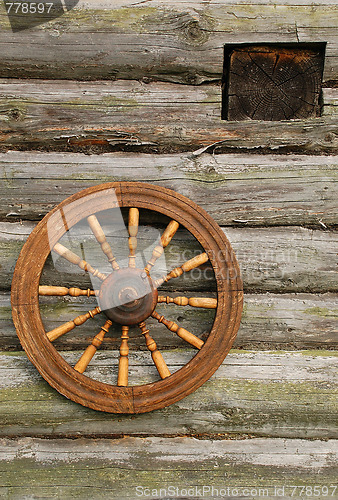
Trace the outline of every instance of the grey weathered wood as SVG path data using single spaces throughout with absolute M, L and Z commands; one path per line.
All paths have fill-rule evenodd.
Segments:
M 186 437 L 177 438 L 153 437 L 145 438 L 125 437 L 114 440 L 102 439 L 92 440 L 84 439 L 68 440 L 24 439 L 0 439 L 0 465 L 2 472 L 0 491 L 3 498 L 27 498 L 120 499 L 125 498 L 132 499 L 153 494 L 150 498 L 261 498 L 276 498 L 276 493 L 285 498 L 292 498 L 292 492 L 301 492 L 301 486 L 308 487 L 307 492 L 330 492 L 332 498 L 336 481 L 335 470 L 337 463 L 337 440 L 275 439 L 256 438 L 252 439 L 207 441 Z M 298 485 L 297 490 L 292 489 L 292 485 Z
M 323 109 L 323 114 L 326 115 L 333 115 L 337 113 L 338 107 L 338 89 L 336 88 L 326 88 L 322 90 L 323 94 L 323 102 L 324 100 Z
M 310 120 L 298 120 L 271 122 L 246 121 L 242 122 L 221 120 L 221 85 L 206 85 L 198 87 L 166 83 L 146 83 L 132 81 L 102 82 L 90 82 L 46 81 L 2 80 L 0 87 L 0 107 L 2 118 L 0 125 L 2 148 L 38 148 L 80 150 L 84 148 L 97 147 L 106 150 L 126 146 L 138 149 L 143 148 L 153 151 L 185 151 L 220 142 L 217 146 L 234 150 L 252 150 L 256 152 L 261 148 L 272 151 L 286 149 L 306 152 L 336 152 L 338 147 L 336 117 L 328 115 Z
M 190 154 L 158 155 L 127 153 L 112 153 L 101 155 L 90 155 L 69 153 L 11 152 L 0 154 L 0 217 L 4 220 L 13 221 L 21 219 L 39 219 L 68 196 L 84 188 L 104 182 L 116 180 L 143 181 L 167 187 L 187 196 L 204 208 L 220 225 L 249 226 L 274 225 L 311 225 L 322 229 L 326 225 L 337 224 L 336 200 L 338 196 L 337 181 L 338 161 L 336 156 L 226 154 Z
M 336 377 L 337 354 L 329 351 L 303 351 L 296 353 L 279 352 L 275 353 L 232 351 L 213 377 L 198 390 L 181 401 L 163 410 L 136 416 L 126 416 L 106 414 L 87 409 L 62 397 L 44 381 L 24 353 L 0 354 L 0 398 L 1 436 L 81 436 L 156 435 L 213 435 L 229 433 L 276 437 L 337 438 L 336 415 L 337 408 Z M 130 352 L 130 383 L 144 383 L 156 380 L 158 375 L 148 352 L 136 354 Z M 98 352 L 88 369 L 88 375 L 116 383 L 118 352 Z M 190 349 L 164 352 L 165 361 L 173 372 L 190 359 L 193 353 Z M 65 352 L 64 356 L 73 365 L 78 358 L 78 353 Z
M 239 262 L 246 292 L 257 292 L 268 291 L 280 293 L 297 292 L 328 292 L 337 290 L 336 262 L 337 258 L 335 247 L 337 239 L 336 233 L 299 228 L 282 228 L 225 228 L 224 231 L 232 245 Z M 16 261 L 23 244 L 35 225 L 26 221 L 25 223 L 0 223 L 0 244 L 2 267 L 2 289 L 9 289 Z M 41 283 L 48 285 L 91 286 L 90 279 L 75 266 L 60 259 L 56 271 L 52 260 L 47 260 Z M 166 267 L 159 267 L 156 273 L 162 276 L 162 271 L 170 270 L 201 251 L 193 239 L 188 238 L 186 233 L 179 231 L 172 243 L 166 248 Z M 210 268 L 207 265 L 171 281 L 159 290 L 214 290 L 214 282 Z M 107 261 L 98 246 L 93 239 L 84 245 L 91 262 L 105 272 L 109 272 Z M 145 233 L 144 241 L 139 236 L 139 247 L 143 246 L 149 251 L 155 241 Z M 114 247 L 118 257 L 126 251 L 127 247 L 122 241 Z M 138 256 L 138 265 L 142 265 L 143 259 Z
M 337 347 L 337 321 L 338 317 L 337 296 L 333 294 L 244 294 L 244 309 L 240 328 L 234 346 L 243 349 L 333 349 Z M 78 300 L 57 299 L 51 297 L 41 300 L 41 312 L 46 332 L 96 306 L 95 301 L 86 299 Z M 199 337 L 204 338 L 210 330 L 215 311 L 210 310 L 162 304 L 159 308 L 166 318 L 174 321 Z M 100 328 L 104 319 L 97 315 L 92 321 L 86 323 L 72 333 L 61 337 L 55 344 L 60 350 L 85 349 Z M 0 294 L 0 343 L 2 351 L 16 350 L 21 348 L 11 317 L 10 297 L 8 292 Z M 151 334 L 162 350 L 175 347 L 187 348 L 187 343 L 150 318 L 147 323 L 151 330 Z M 101 347 L 108 350 L 119 347 L 121 331 L 119 326 L 113 324 Z M 138 329 L 130 329 L 129 346 L 145 349 L 144 339 L 138 336 Z M 211 296 L 212 293 L 194 292 L 194 296 Z M 188 297 L 190 292 L 183 292 Z
M 143 77 L 185 83 L 200 83 L 221 78 L 223 67 L 223 47 L 225 43 L 297 42 L 328 42 L 324 74 L 325 82 L 337 79 L 337 8 L 333 1 L 319 2 L 314 8 L 311 1 L 281 1 L 271 4 L 259 1 L 251 3 L 233 2 L 201 2 L 154 1 L 137 3 L 130 1 L 114 3 L 92 0 L 78 3 L 76 8 L 61 18 L 32 29 L 13 34 L 1 4 L 0 70 L 3 77 L 33 77 L 93 79 L 98 78 L 124 78 L 139 79 Z

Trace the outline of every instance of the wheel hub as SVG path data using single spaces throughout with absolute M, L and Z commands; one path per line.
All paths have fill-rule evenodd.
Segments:
M 152 280 L 144 270 L 133 268 L 128 268 L 115 271 L 102 283 L 98 298 L 100 308 L 111 321 L 124 325 L 132 325 L 140 323 L 150 316 L 156 307 L 158 294 L 156 288 L 154 288 Z

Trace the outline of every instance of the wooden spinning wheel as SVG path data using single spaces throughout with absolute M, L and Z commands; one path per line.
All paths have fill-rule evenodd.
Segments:
M 142 413 L 167 406 L 181 399 L 202 385 L 215 371 L 222 362 L 232 345 L 238 330 L 242 308 L 242 284 L 236 259 L 231 247 L 223 232 L 207 213 L 190 200 L 170 190 L 144 183 L 122 182 L 104 184 L 82 191 L 67 199 L 50 212 L 34 229 L 24 246 L 17 262 L 12 285 L 12 305 L 14 322 L 22 345 L 30 359 L 50 385 L 72 400 L 94 409 L 115 413 Z M 98 306 L 46 332 L 40 315 L 39 296 L 96 298 Z M 147 326 L 147 319 L 152 317 L 197 351 L 191 360 L 172 374 Z M 165 290 L 166 283 L 192 271 L 210 260 L 216 282 L 217 298 L 203 297 L 169 296 Z M 93 379 L 86 375 L 86 370 L 113 323 L 120 325 L 120 346 L 116 380 L 104 382 Z M 211 331 L 205 341 L 157 312 L 156 307 L 161 303 L 174 304 L 185 307 L 214 309 L 215 315 Z M 42 272 L 51 250 L 63 260 L 85 272 L 100 284 L 97 288 L 84 289 L 79 286 L 63 286 L 40 283 Z M 157 382 L 138 385 L 128 385 L 128 375 L 130 347 L 128 343 L 130 328 L 137 328 L 158 372 Z M 160 276 L 154 277 L 153 270 L 181 225 L 199 242 L 204 251 Z M 95 237 L 110 270 L 106 273 L 95 267 L 96 263 L 87 261 L 60 242 L 63 236 L 80 222 L 84 222 Z M 73 366 L 65 360 L 55 347 L 55 341 L 73 330 L 80 331 L 81 325 L 98 315 L 103 316 L 100 330 Z M 139 219 L 147 209 L 169 218 L 169 222 L 153 249 L 145 266 L 141 268 L 136 265 Z M 127 224 L 129 253 L 127 261 L 123 266 L 115 256 L 114 246 L 109 243 L 100 221 L 100 213 L 117 208 L 129 211 Z

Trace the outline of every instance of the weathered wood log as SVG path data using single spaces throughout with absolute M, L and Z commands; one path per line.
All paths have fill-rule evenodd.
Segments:
M 290 498 L 304 490 L 309 497 L 311 492 L 320 493 L 323 497 L 334 498 L 335 492 L 337 457 L 337 440 L 283 439 L 279 438 L 223 439 L 209 441 L 187 437 L 125 437 L 113 440 L 103 439 L 54 439 L 50 440 L 38 438 L 24 439 L 0 439 L 0 462 L 5 480 L 2 487 L 3 496 L 22 498 L 33 497 L 71 498 L 76 499 L 89 498 L 96 500 L 115 498 L 131 499 L 152 494 L 153 498 L 171 498 L 217 498 L 237 498 L 241 499 L 258 497 L 273 498 L 277 495 Z M 22 474 L 27 478 L 23 483 Z
M 254 436 L 319 438 L 324 439 L 337 437 L 335 372 L 337 361 L 336 354 L 328 352 L 268 353 L 235 351 L 228 355 L 225 362 L 211 379 L 195 392 L 183 400 L 163 410 L 136 416 L 124 416 L 100 413 L 79 406 L 60 395 L 45 382 L 23 353 L 0 354 L 1 369 L 0 411 L 1 423 L 0 435 L 5 436 L 81 436 L 117 436 L 121 434 L 152 435 L 199 435 L 223 433 L 249 434 Z M 148 353 L 144 352 L 136 356 L 131 352 L 129 356 L 129 384 L 158 380 L 159 375 Z M 117 376 L 119 351 L 114 352 L 98 351 L 87 371 L 88 375 L 100 378 Z M 166 352 L 166 360 L 171 371 L 175 371 L 197 351 L 193 350 Z M 78 353 L 63 353 L 69 363 L 74 364 L 78 357 Z M 163 428 L 163 418 L 167 424 Z
M 0 218 L 11 221 L 22 219 L 39 219 L 68 196 L 84 188 L 110 180 L 125 180 L 146 181 L 168 187 L 186 195 L 204 208 L 221 225 L 253 226 L 272 225 L 312 225 L 319 228 L 338 223 L 336 212 L 338 159 L 334 156 L 273 155 L 232 154 L 222 155 L 155 155 L 119 154 L 94 155 L 51 153 L 30 153 L 11 152 L 0 155 L 1 182 L 0 187 Z
M 294 349 L 337 349 L 337 322 L 338 316 L 336 295 L 330 293 L 317 295 L 309 294 L 245 294 L 242 321 L 235 344 L 236 348 L 281 350 Z M 205 339 L 213 320 L 213 311 L 186 307 L 182 312 L 182 307 L 171 304 L 158 306 L 158 310 L 171 320 L 181 324 L 188 330 Z M 61 301 L 50 298 L 44 298 L 41 304 L 41 312 L 46 330 L 52 329 L 84 312 L 86 308 L 95 307 L 95 302 Z M 62 350 L 85 349 L 102 325 L 101 317 L 95 317 L 90 323 L 86 323 L 73 334 L 65 335 L 55 342 L 56 348 Z M 0 295 L 0 344 L 3 351 L 21 349 L 11 318 L 10 298 L 8 293 Z M 148 322 L 150 330 L 162 350 L 178 347 L 182 348 L 186 347 L 185 342 L 169 332 L 151 318 Z M 100 349 L 118 349 L 121 335 L 120 327 L 113 324 Z M 135 335 L 137 330 L 131 329 L 129 343 L 131 349 L 141 348 L 144 341 Z M 194 296 L 204 294 L 194 293 Z
M 285 228 L 226 228 L 224 231 L 232 245 L 240 265 L 246 293 L 267 291 L 280 293 L 297 292 L 324 292 L 337 290 L 336 269 L 336 254 L 335 247 L 337 237 L 335 233 L 301 228 Z M 2 289 L 9 289 L 15 264 L 22 246 L 35 224 L 29 223 L 18 224 L 0 223 L 0 247 L 2 258 Z M 170 281 L 159 288 L 160 296 L 171 290 L 195 290 L 199 291 L 215 289 L 212 269 L 206 264 Z M 61 285 L 71 287 L 91 288 L 92 285 L 88 274 L 75 272 L 77 268 L 63 260 L 67 265 L 56 270 L 51 260 L 47 261 L 40 285 Z M 153 276 L 160 278 L 164 273 L 180 265 L 189 258 L 201 253 L 200 247 L 182 231 L 178 230 L 175 237 L 175 247 L 171 245 L 167 247 L 165 263 L 166 269 L 162 269 L 163 263 Z M 145 259 L 141 254 L 136 258 L 139 266 L 146 263 L 153 247 L 153 236 L 146 227 L 139 229 L 139 246 L 145 249 Z M 101 270 L 109 272 L 108 263 L 95 239 L 92 246 L 86 237 L 86 244 L 93 264 L 99 266 Z M 116 247 L 116 257 L 121 263 L 123 255 L 127 258 L 128 253 L 128 243 L 122 239 Z M 122 251 L 121 258 L 117 251 Z M 126 249 L 127 255 L 122 254 Z
M 324 77 L 325 81 L 337 79 L 337 24 L 336 5 L 334 0 L 317 1 L 315 10 L 310 0 L 300 3 L 293 0 L 280 0 L 272 4 L 256 0 L 250 4 L 237 2 L 229 3 L 215 2 L 185 2 L 153 0 L 143 4 L 136 4 L 132 1 L 116 2 L 90 0 L 81 3 L 61 18 L 19 33 L 11 33 L 9 22 L 3 8 L 1 13 L 2 31 L 0 38 L 0 70 L 3 77 L 37 77 L 79 79 L 118 78 L 138 79 L 147 78 L 196 84 L 221 78 L 223 67 L 223 46 L 228 43 L 290 42 L 294 43 L 319 41 L 328 42 Z
M 321 85 L 324 61 L 325 46 L 309 47 L 298 46 L 286 48 L 279 46 L 260 45 L 250 46 L 241 45 L 226 48 L 225 66 L 227 70 L 224 76 L 223 103 L 222 117 L 231 120 L 267 120 L 271 121 L 297 119 L 312 118 L 320 115 L 320 109 Z
M 41 147 L 53 150 L 81 151 L 87 148 L 98 147 L 105 152 L 126 146 L 139 150 L 162 151 L 186 151 L 217 144 L 218 148 L 231 149 L 237 151 L 250 150 L 256 152 L 260 148 L 271 151 L 277 148 L 308 152 L 336 152 L 338 147 L 337 132 L 337 121 L 334 116 L 325 116 L 311 120 L 297 120 L 260 123 L 258 128 L 255 120 L 241 122 L 221 120 L 221 85 L 187 86 L 164 83 L 148 83 L 129 81 L 86 83 L 62 81 L 47 81 L 1 80 L 0 85 L 0 107 L 3 117 L 0 126 L 2 149 L 34 149 Z
M 333 115 L 337 114 L 338 110 L 338 89 L 336 88 L 326 88 L 322 89 L 324 103 L 323 104 L 323 115 Z

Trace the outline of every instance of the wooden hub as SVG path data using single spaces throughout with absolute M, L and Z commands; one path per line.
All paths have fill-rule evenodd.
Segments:
M 98 298 L 100 308 L 111 321 L 124 325 L 135 325 L 140 323 L 149 317 L 155 309 L 158 299 L 158 294 L 149 275 L 143 270 L 135 268 L 127 268 L 115 271 L 107 278 L 104 281 L 101 286 Z

